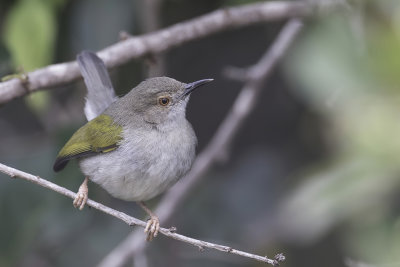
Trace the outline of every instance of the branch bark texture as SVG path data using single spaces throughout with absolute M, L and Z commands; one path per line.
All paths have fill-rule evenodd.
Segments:
M 138 58 L 151 54 L 157 54 L 191 41 L 202 38 L 226 30 L 274 20 L 279 20 L 291 17 L 304 17 L 312 14 L 315 6 L 312 3 L 300 2 L 271 1 L 245 5 L 241 6 L 217 10 L 203 16 L 173 25 L 164 29 L 151 33 L 135 37 L 131 37 L 119 42 L 100 51 L 98 54 L 109 68 L 118 66 Z M 62 85 L 73 81 L 81 77 L 76 61 L 51 65 L 28 73 L 28 81 L 24 82 L 18 79 L 14 79 L 0 83 L 0 104 L 6 103 L 14 99 L 35 91 L 43 89 Z
M 235 101 L 231 109 L 211 140 L 205 149 L 199 154 L 194 163 L 190 172 L 184 177 L 164 195 L 155 211 L 160 221 L 165 222 L 171 217 L 178 206 L 192 189 L 206 176 L 204 175 L 228 148 L 243 123 L 249 116 L 256 104 L 260 93 L 265 86 L 265 82 L 276 65 L 288 49 L 301 30 L 303 25 L 301 21 L 297 19 L 292 19 L 284 26 L 279 35 L 268 51 L 264 54 L 257 64 L 245 70 L 247 81 Z M 97 267 L 116 267 L 123 266 L 126 261 L 137 251 L 141 251 L 145 244 L 141 241 L 142 233 L 136 230 L 132 233 L 109 253 Z
M 276 266 L 278 265 L 281 258 L 281 254 L 276 255 L 275 259 L 270 259 L 265 256 L 261 256 L 238 250 L 234 249 L 230 247 L 216 244 L 184 236 L 174 232 L 174 230 L 164 228 L 160 228 L 159 232 L 166 236 L 195 246 L 202 250 L 208 248 L 249 258 Z M 0 172 L 1 172 L 13 178 L 20 178 L 29 181 L 73 199 L 76 197 L 76 193 L 39 177 L 13 168 L 0 163 Z M 139 225 L 137 226 L 146 227 L 146 222 L 140 220 L 131 216 L 89 199 L 86 204 L 109 215 L 113 216 L 121 220 L 130 226 Z M 144 242 L 144 234 L 142 235 L 142 242 Z

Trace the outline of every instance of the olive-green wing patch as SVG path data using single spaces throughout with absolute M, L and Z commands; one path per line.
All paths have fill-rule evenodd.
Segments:
M 112 118 L 107 115 L 100 115 L 89 122 L 76 131 L 70 139 L 64 146 L 59 153 L 54 164 L 53 168 L 55 172 L 62 170 L 67 164 L 69 160 L 99 153 L 104 153 L 109 152 L 118 147 L 118 143 L 121 139 L 122 127 L 113 123 Z

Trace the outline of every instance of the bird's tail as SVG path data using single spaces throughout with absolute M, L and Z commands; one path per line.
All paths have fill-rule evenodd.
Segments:
M 101 114 L 109 105 L 117 99 L 109 75 L 104 63 L 95 53 L 88 51 L 82 51 L 77 57 L 78 64 L 86 85 L 88 93 L 86 97 L 86 101 L 84 109 L 84 112 L 88 121 L 89 121 Z

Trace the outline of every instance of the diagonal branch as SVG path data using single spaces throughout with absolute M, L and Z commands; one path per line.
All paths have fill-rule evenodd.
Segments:
M 262 57 L 259 62 L 246 70 L 246 77 L 247 81 L 235 101 L 230 111 L 205 149 L 199 154 L 194 163 L 190 172 L 184 177 L 164 195 L 155 211 L 159 219 L 164 222 L 170 218 L 179 205 L 190 191 L 193 188 L 206 176 L 204 175 L 228 148 L 241 126 L 248 117 L 255 106 L 267 79 L 278 62 L 283 56 L 301 30 L 303 25 L 301 21 L 297 19 L 292 19 L 284 26 L 279 35 L 271 47 Z M 97 267 L 113 267 L 122 266 L 136 251 L 140 251 L 146 245 L 141 241 L 142 237 L 140 231 L 134 231 L 108 254 Z
M 290 17 L 301 17 L 311 15 L 316 5 L 309 3 L 282 1 L 271 1 L 244 5 L 237 7 L 227 8 L 214 11 L 202 16 L 183 22 L 171 26 L 155 32 L 135 37 L 131 37 L 106 48 L 100 51 L 99 55 L 109 68 L 121 65 L 130 61 L 147 55 L 160 53 L 194 40 L 206 37 L 213 34 L 229 29 L 233 29 L 264 22 L 284 19 Z M 73 81 L 77 79 L 81 76 L 76 62 L 68 62 L 52 65 L 27 73 L 28 81 L 24 82 L 19 79 L 14 79 L 0 83 L 0 104 L 6 103 L 14 99 L 35 91 L 51 87 L 56 87 Z
M 279 261 L 284 260 L 284 256 L 281 254 L 276 255 L 274 260 L 265 256 L 261 256 L 238 250 L 234 249 L 230 247 L 216 244 L 192 238 L 178 234 L 172 229 L 160 228 L 160 233 L 166 236 L 195 246 L 202 250 L 206 248 L 212 249 L 245 257 L 270 264 L 274 266 L 279 265 Z M 51 182 L 34 175 L 15 169 L 0 163 L 0 172 L 1 172 L 13 178 L 20 178 L 32 182 L 41 186 L 59 193 L 68 197 L 74 199 L 76 195 L 75 193 L 63 187 L 57 185 Z M 115 210 L 104 205 L 89 199 L 86 204 L 107 214 L 115 217 L 121 220 L 130 226 L 139 225 L 137 226 L 146 227 L 146 222 L 130 216 L 122 212 Z

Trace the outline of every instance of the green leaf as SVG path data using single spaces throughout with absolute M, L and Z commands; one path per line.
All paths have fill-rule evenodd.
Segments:
M 11 10 L 6 18 L 4 40 L 7 47 L 11 54 L 13 61 L 16 66 L 22 66 L 25 71 L 29 71 L 39 67 L 45 66 L 51 62 L 53 56 L 56 33 L 56 28 L 55 11 L 52 5 L 46 4 L 49 2 L 38 0 L 20 0 Z
M 11 55 L 15 67 L 21 67 L 25 71 L 29 71 L 50 64 L 53 57 L 56 34 L 56 21 L 55 17 L 57 1 L 41 0 L 20 0 L 11 10 L 6 18 L 5 27 L 4 41 Z M 41 113 L 49 106 L 49 96 L 47 92 L 39 92 L 26 99 L 28 106 L 36 113 Z

